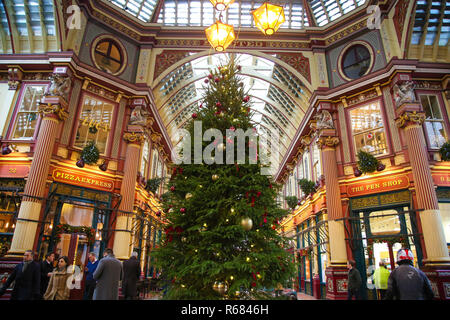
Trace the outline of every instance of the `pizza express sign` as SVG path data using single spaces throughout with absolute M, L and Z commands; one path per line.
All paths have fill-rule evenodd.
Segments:
M 70 184 L 82 187 L 91 188 L 106 191 L 113 191 L 114 185 L 114 180 L 106 179 L 102 177 L 91 174 L 88 176 L 84 176 L 79 173 L 75 171 L 69 170 L 65 170 L 57 168 L 53 170 L 52 176 L 54 181 L 59 182 Z
M 364 195 L 378 193 L 386 192 L 396 190 L 408 188 L 410 184 L 408 177 L 405 175 L 398 176 L 394 176 L 385 178 L 380 178 L 376 180 L 361 181 L 361 182 L 349 184 L 347 187 L 347 193 L 349 197 L 359 196 Z

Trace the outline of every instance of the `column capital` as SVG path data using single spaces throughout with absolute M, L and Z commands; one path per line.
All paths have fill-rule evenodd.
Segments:
M 144 134 L 137 132 L 127 132 L 123 134 L 123 139 L 128 143 L 141 144 L 145 139 L 145 138 Z
M 425 113 L 421 112 L 414 111 L 412 112 L 405 112 L 401 115 L 395 120 L 397 127 L 402 128 L 406 128 L 410 126 L 415 125 L 421 126 L 425 120 Z
M 23 73 L 20 67 L 12 66 L 8 68 L 8 89 L 11 90 L 16 90 L 19 88 L 22 81 L 23 75 Z
M 334 148 L 338 145 L 340 141 L 338 137 L 326 136 L 328 137 L 321 137 L 317 140 L 317 144 L 319 147 L 321 149 L 325 147 Z
M 47 104 L 43 104 L 39 105 L 38 111 L 41 115 L 43 118 L 48 117 L 55 118 L 60 121 L 65 121 L 68 117 L 69 114 L 64 107 L 59 104 L 45 103 Z

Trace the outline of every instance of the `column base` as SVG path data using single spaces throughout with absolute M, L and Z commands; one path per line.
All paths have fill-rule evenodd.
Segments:
M 327 288 L 326 299 L 331 300 L 347 300 L 347 290 L 348 272 L 348 268 L 342 264 L 338 266 L 330 266 L 326 268 L 326 286 Z
M 438 265 L 440 266 L 432 265 L 427 265 L 421 269 L 426 275 L 430 281 L 434 294 L 434 298 L 438 300 L 450 300 L 450 265 L 448 264 L 446 265 Z
M 314 298 L 319 299 L 317 300 L 321 299 L 321 293 L 320 276 L 317 274 L 316 273 L 313 277 L 312 285 L 313 287 L 313 294 Z

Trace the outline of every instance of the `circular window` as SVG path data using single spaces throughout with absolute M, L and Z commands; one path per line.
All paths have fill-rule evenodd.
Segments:
M 366 74 L 370 67 L 371 63 L 371 56 L 369 50 L 364 45 L 358 44 L 349 48 L 345 53 L 343 57 L 342 68 L 343 73 L 350 79 L 356 79 Z
M 116 75 L 122 71 L 126 63 L 125 55 L 125 51 L 122 45 L 110 38 L 104 38 L 102 39 L 98 39 L 94 42 L 93 47 L 93 52 L 92 52 L 95 64 L 99 69 L 103 71 L 111 74 Z

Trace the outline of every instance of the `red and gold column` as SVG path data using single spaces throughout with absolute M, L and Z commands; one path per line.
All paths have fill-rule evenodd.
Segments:
M 425 119 L 425 114 L 421 111 L 421 107 L 419 103 L 408 103 L 402 105 L 397 111 L 399 116 L 396 120 L 397 126 L 403 130 L 404 136 L 406 141 L 416 192 L 418 208 L 424 210 L 419 212 L 426 252 L 425 267 L 429 269 L 427 274 L 442 298 L 446 296 L 444 291 L 443 282 L 448 282 L 450 276 L 442 277 L 438 275 L 443 274 L 448 274 L 448 269 L 450 269 L 450 259 L 445 237 L 443 225 L 428 159 L 427 146 L 424 135 L 422 125 Z
M 121 260 L 129 259 L 130 255 L 131 235 L 131 227 L 133 207 L 135 196 L 136 180 L 138 169 L 141 144 L 144 140 L 144 135 L 140 132 L 128 132 L 123 135 L 124 140 L 128 143 L 127 146 L 124 170 L 124 175 L 120 193 L 122 198 L 117 216 L 115 229 L 113 250 L 116 257 Z
M 68 116 L 66 109 L 62 105 L 65 101 L 57 97 L 52 97 L 51 101 L 58 101 L 58 103 L 49 103 L 46 105 L 41 105 L 39 109 L 42 119 L 37 140 L 29 174 L 25 187 L 24 194 L 19 211 L 15 230 L 10 249 L 6 257 L 13 257 L 22 256 L 26 250 L 33 250 L 33 247 L 40 215 L 42 203 L 41 199 L 44 195 L 47 178 L 50 164 L 50 160 L 54 146 L 56 137 L 60 123 L 66 120 Z
M 326 195 L 326 200 L 328 220 L 329 243 L 330 257 L 330 265 L 326 268 L 327 284 L 327 299 L 346 299 L 346 290 L 344 290 L 347 276 L 347 256 L 345 236 L 344 222 L 335 220 L 343 217 L 340 191 L 338 177 L 338 172 L 336 154 L 336 148 L 339 143 L 339 138 L 335 136 L 335 129 L 325 129 L 320 132 L 320 136 L 317 143 L 321 149 L 323 165 L 323 172 L 325 177 Z

